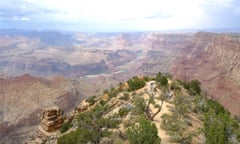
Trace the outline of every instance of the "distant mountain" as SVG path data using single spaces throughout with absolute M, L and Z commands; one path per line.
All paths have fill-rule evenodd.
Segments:
M 0 32 L 0 36 L 2 37 L 6 36 L 11 37 L 16 37 L 21 36 L 29 38 L 39 38 L 41 42 L 42 42 L 47 45 L 60 46 L 71 46 L 75 41 L 72 36 L 74 35 L 71 33 L 66 33 L 59 31 L 39 31 L 31 30 L 33 31 L 27 30 L 14 30 L 8 29 L 10 30 L 1 30 Z

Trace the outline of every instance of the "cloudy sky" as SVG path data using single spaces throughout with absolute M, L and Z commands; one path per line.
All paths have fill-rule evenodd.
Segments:
M 236 28 L 240 27 L 240 4 L 239 0 L 0 0 L 0 29 L 10 28 L 23 29 L 49 30 L 49 29 L 82 31 L 89 32 L 102 32 L 125 31 L 144 31 L 167 30 L 195 29 L 200 30 L 207 29 Z

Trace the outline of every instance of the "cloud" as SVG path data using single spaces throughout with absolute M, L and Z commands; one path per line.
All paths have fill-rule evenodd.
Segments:
M 235 0 L 160 0 L 83 0 L 1 0 L 0 7 L 0 17 L 1 25 L 16 27 L 17 26 L 16 22 L 20 22 L 19 25 L 32 28 L 53 28 L 81 30 L 94 30 L 98 31 L 110 29 L 112 30 L 116 29 L 116 31 L 125 29 L 154 30 L 169 29 L 204 28 L 213 27 L 217 25 L 224 27 L 235 25 L 240 16 L 239 6 L 238 8 L 239 2 Z
M 29 21 L 31 19 L 27 17 L 20 17 L 14 16 L 12 19 L 12 20 L 17 21 Z
M 0 16 L 2 19 L 9 20 L 26 20 L 26 17 L 29 21 L 30 17 L 37 17 L 42 15 L 45 16 L 49 14 L 53 14 L 56 12 L 50 9 L 47 9 L 36 4 L 25 1 L 12 0 L 6 1 L 8 0 L 0 0 L 4 2 L 1 2 L 0 5 Z

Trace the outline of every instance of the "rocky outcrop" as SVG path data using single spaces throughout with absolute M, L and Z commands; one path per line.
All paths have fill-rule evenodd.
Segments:
M 48 109 L 43 111 L 41 115 L 41 118 L 40 129 L 45 131 L 48 132 L 52 132 L 57 130 L 61 127 L 64 122 L 64 118 L 65 119 L 63 115 L 64 113 L 60 108 L 54 107 L 55 108 Z
M 9 78 L 1 79 L 0 82 L 0 143 L 22 143 L 26 140 L 31 138 L 31 135 L 34 135 L 34 131 L 40 122 L 39 118 L 42 110 L 46 108 L 51 107 L 57 106 L 62 109 L 67 113 L 71 111 L 77 103 L 79 103 L 81 98 L 81 94 L 75 91 L 74 87 L 69 81 L 65 80 L 48 80 L 40 78 L 33 77 L 29 75 L 22 75 L 24 76 Z

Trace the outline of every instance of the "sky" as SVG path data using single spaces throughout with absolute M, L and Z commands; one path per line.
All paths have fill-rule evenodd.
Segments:
M 64 30 L 71 31 L 94 32 L 144 31 L 178 30 L 193 30 L 216 29 L 220 29 L 229 28 L 234 29 L 240 27 L 240 0 L 0 0 L 0 29 L 19 29 L 42 30 Z

